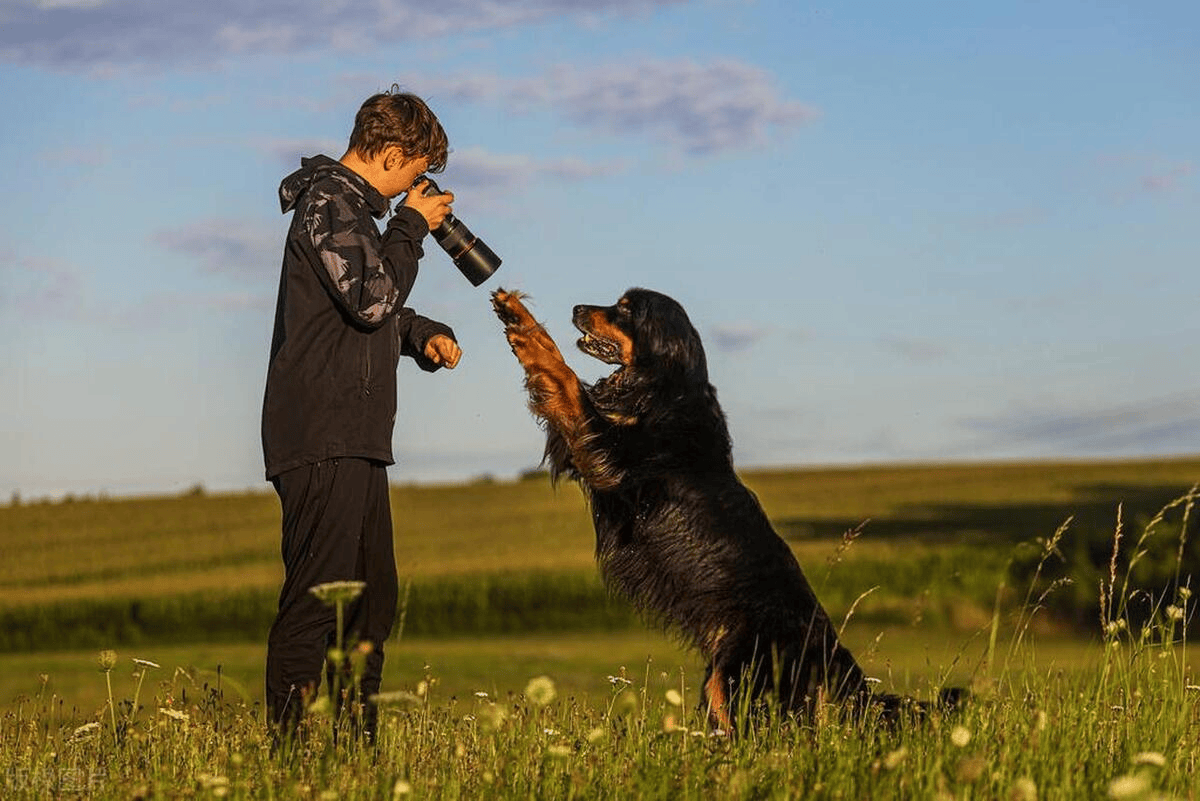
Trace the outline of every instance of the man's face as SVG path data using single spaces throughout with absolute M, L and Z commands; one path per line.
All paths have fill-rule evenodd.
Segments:
M 406 158 L 398 148 L 394 148 L 385 155 L 384 163 L 385 167 L 384 174 L 380 181 L 383 185 L 376 187 L 385 197 L 392 198 L 410 189 L 415 179 L 428 169 L 429 161 L 427 157 L 411 158 Z

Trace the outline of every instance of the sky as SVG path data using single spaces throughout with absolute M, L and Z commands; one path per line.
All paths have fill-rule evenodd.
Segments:
M 356 109 L 367 96 L 397 84 L 426 98 L 448 132 L 452 153 L 439 185 L 456 193 L 455 214 L 505 260 L 497 275 L 474 289 L 430 239 L 409 306 L 453 327 L 465 353 L 457 370 L 427 374 L 402 361 L 393 482 L 437 482 L 512 477 L 539 464 L 544 437 L 526 407 L 520 370 L 488 305 L 491 288 L 520 289 L 584 380 L 600 378 L 606 367 L 573 349 L 572 305 L 613 303 L 629 286 L 653 288 L 680 300 L 704 340 L 740 467 L 981 460 L 1135 457 L 1200 453 L 1200 374 L 1196 371 L 1200 288 L 1200 6 L 1193 2 L 872 2 L 812 4 L 796 0 L 499 0 L 179 3 L 156 0 L 0 0 L 0 157 L 5 169 L 0 204 L 0 499 L 265 488 L 259 433 L 261 402 L 287 216 L 278 213 L 277 185 L 307 154 L 342 155 Z

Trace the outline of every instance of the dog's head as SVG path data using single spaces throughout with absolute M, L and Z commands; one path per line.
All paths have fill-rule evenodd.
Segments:
M 580 350 L 604 362 L 637 371 L 676 376 L 685 375 L 696 380 L 707 381 L 706 359 L 700 338 L 681 305 L 668 296 L 649 290 L 634 288 L 626 292 L 616 304 L 609 306 L 578 305 L 574 308 L 573 323 L 584 335 L 577 343 Z

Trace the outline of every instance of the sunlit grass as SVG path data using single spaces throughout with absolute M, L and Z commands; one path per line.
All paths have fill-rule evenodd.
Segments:
M 1102 615 L 1081 643 L 1045 617 L 1045 599 L 1063 587 L 1060 580 L 1042 581 L 1041 562 L 1029 587 L 1003 587 L 1005 549 L 972 551 L 978 540 L 947 547 L 920 535 L 873 543 L 869 525 L 863 538 L 794 541 L 807 572 L 838 618 L 855 610 L 844 637 L 870 674 L 887 688 L 926 697 L 943 684 L 971 686 L 973 698 L 958 714 L 892 729 L 823 709 L 809 721 L 781 717 L 756 709 L 743 737 L 714 733 L 698 700 L 703 671 L 695 658 L 652 630 L 528 635 L 511 638 L 413 638 L 387 643 L 382 722 L 375 750 L 332 735 L 331 710 L 318 704 L 306 715 L 304 748 L 291 759 L 273 753 L 261 709 L 262 645 L 165 646 L 153 643 L 62 653 L 16 653 L 0 656 L 0 732 L 0 794 L 4 798 L 409 798 L 958 799 L 1193 798 L 1200 783 L 1200 700 L 1196 648 L 1185 636 L 1197 602 L 1187 575 L 1153 593 L 1129 580 L 1144 549 L 1113 555 L 1097 591 Z M 751 481 L 776 521 L 840 522 L 885 514 L 893 523 L 1020 498 L 1031 508 L 1086 485 L 1168 487 L 1194 465 L 1123 469 L 1007 467 L 980 469 L 817 471 L 785 477 L 761 473 Z M 404 529 L 397 540 L 420 539 L 412 552 L 434 576 L 453 574 L 465 565 L 488 566 L 487 540 L 506 543 L 490 567 L 522 563 L 522 526 L 530 526 L 529 548 L 556 565 L 591 569 L 591 536 L 576 497 L 530 483 L 473 487 L 479 510 L 463 502 L 462 489 L 403 489 L 437 538 Z M 50 517 L 0 535 L 32 547 L 39 535 L 57 543 L 32 568 L 9 567 L 6 591 L 30 590 L 42 579 L 66 588 L 94 574 L 99 587 L 137 569 L 136 553 L 106 537 L 122 512 L 108 509 L 91 523 L 80 513 L 79 530 L 54 533 Z M 1119 515 L 1114 542 L 1149 543 L 1147 528 Z M 1155 533 L 1181 555 L 1192 550 L 1185 513 L 1178 533 Z M 88 531 L 123 557 L 87 562 Z M 1044 561 L 1055 558 L 1054 526 L 1037 532 Z M 199 548 L 213 559 L 236 542 L 215 540 Z M 982 603 L 973 590 L 990 578 L 994 605 Z M 222 527 L 218 503 L 201 526 Z M 892 610 L 892 624 L 877 626 L 879 605 Z M 156 545 L 150 565 L 175 557 Z
M 141 707 L 126 696 L 87 722 L 64 719 L 52 695 L 36 694 L 6 713 L 0 733 L 0 770 L 7 798 L 36 798 L 79 793 L 92 798 L 263 797 L 296 798 L 947 798 L 1187 798 L 1197 782 L 1200 690 L 1179 658 L 1179 647 L 1157 641 L 1154 635 L 1138 643 L 1122 637 L 1094 649 L 1096 661 L 1089 669 L 1036 671 L 1020 667 L 1030 656 L 1023 645 L 1008 670 L 976 681 L 976 696 L 959 714 L 891 729 L 874 724 L 848 722 L 833 708 L 806 722 L 762 714 L 744 737 L 714 734 L 694 694 L 700 675 L 654 664 L 614 665 L 585 696 L 570 692 L 550 674 L 532 674 L 507 689 L 481 689 L 452 696 L 444 693 L 442 678 L 432 669 L 381 695 L 382 720 L 376 749 L 330 737 L 332 721 L 326 709 L 315 709 L 305 718 L 306 745 L 292 760 L 273 755 L 260 709 L 210 674 L 205 681 L 184 671 L 152 668 L 119 655 L 120 666 L 161 675 Z M 93 680 L 103 686 L 104 676 L 93 668 Z

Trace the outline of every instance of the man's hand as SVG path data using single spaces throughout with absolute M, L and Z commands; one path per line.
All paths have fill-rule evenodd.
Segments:
M 424 350 L 425 357 L 437 365 L 452 369 L 456 366 L 460 359 L 462 352 L 458 344 L 451 338 L 443 334 L 439 334 L 430 338 L 426 344 Z
M 423 194 L 429 185 L 429 181 L 425 180 L 413 187 L 407 194 L 402 205 L 410 207 L 419 212 L 425 219 L 431 232 L 436 230 L 450 211 L 455 196 L 450 192 L 444 192 L 427 196 Z

